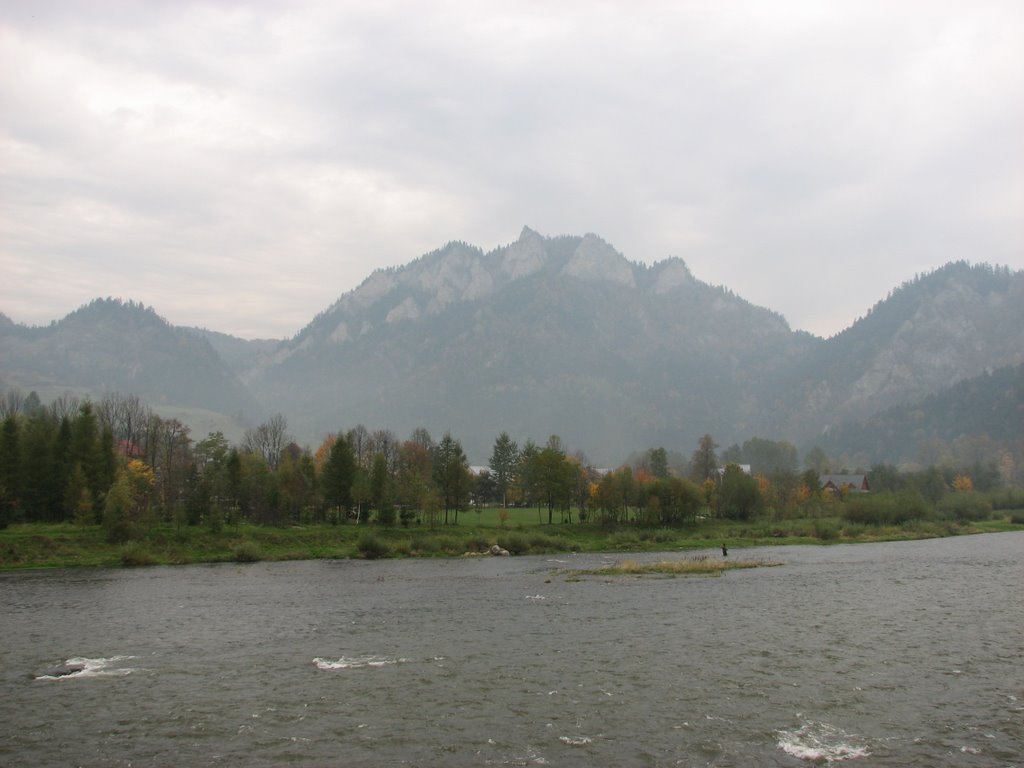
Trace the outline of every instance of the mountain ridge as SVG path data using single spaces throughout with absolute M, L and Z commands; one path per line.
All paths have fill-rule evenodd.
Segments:
M 516 241 L 489 251 L 455 240 L 402 266 L 378 270 L 322 310 L 290 339 L 249 341 L 203 329 L 170 327 L 152 311 L 128 301 L 128 310 L 141 314 L 136 323 L 94 323 L 95 339 L 89 342 L 80 309 L 46 328 L 84 349 L 98 342 L 108 369 L 91 380 L 150 387 L 166 402 L 176 398 L 186 405 L 214 402 L 210 392 L 155 386 L 176 347 L 183 351 L 174 369 L 205 371 L 204 386 L 221 387 L 234 413 L 251 422 L 273 412 L 283 412 L 299 438 L 314 444 L 326 434 L 361 422 L 406 434 L 418 426 L 459 435 L 470 454 L 482 460 L 499 431 L 540 440 L 554 432 L 606 464 L 635 450 L 661 445 L 684 450 L 707 431 L 724 444 L 758 435 L 805 444 L 839 426 L 928 395 L 984 371 L 1024 362 L 1024 272 L 957 261 L 895 288 L 844 331 L 826 340 L 791 327 L 780 313 L 752 304 L 725 287 L 700 282 L 678 256 L 648 265 L 629 261 L 597 235 L 545 237 L 525 226 Z M 0 386 L 31 386 L 33 369 L 15 370 L 44 332 L 0 320 Z M 36 374 L 47 373 L 47 385 L 59 386 L 57 369 L 39 370 L 38 359 L 55 355 L 56 347 L 42 343 L 36 350 Z M 133 337 L 148 338 L 160 355 L 146 357 L 143 343 Z M 71 378 L 87 381 L 80 360 Z

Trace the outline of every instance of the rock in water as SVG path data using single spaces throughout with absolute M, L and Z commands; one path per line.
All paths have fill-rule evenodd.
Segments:
M 44 673 L 43 676 L 52 677 L 62 677 L 72 675 L 84 671 L 86 668 L 85 664 L 79 663 L 67 663 L 54 668 Z

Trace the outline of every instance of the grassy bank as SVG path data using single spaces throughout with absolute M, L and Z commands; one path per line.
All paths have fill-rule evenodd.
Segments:
M 798 519 L 781 521 L 756 520 L 748 522 L 708 521 L 679 528 L 604 527 L 592 524 L 539 523 L 535 510 L 513 510 L 503 526 L 496 510 L 462 513 L 458 523 L 431 529 L 425 526 L 385 528 L 369 525 L 311 526 L 281 528 L 242 525 L 215 532 L 200 528 L 158 527 L 143 539 L 125 544 L 108 543 L 101 528 L 70 525 L 15 525 L 0 531 L 0 570 L 64 567 L 239 562 L 345 558 L 450 557 L 483 551 L 495 544 L 515 555 L 575 552 L 640 552 L 696 550 L 726 545 L 731 549 L 764 545 L 842 543 L 915 539 L 1024 529 L 1024 525 L 1009 523 L 1009 517 L 969 523 L 939 522 L 911 522 L 896 526 L 855 525 L 833 518 Z

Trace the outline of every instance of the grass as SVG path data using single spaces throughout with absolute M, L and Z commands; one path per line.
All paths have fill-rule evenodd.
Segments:
M 730 550 L 764 545 L 846 543 L 914 539 L 987 532 L 1024 530 L 1020 510 L 1011 510 L 996 519 L 961 523 L 948 521 L 910 522 L 896 527 L 853 524 L 835 517 L 739 522 L 708 520 L 676 528 L 608 527 L 592 523 L 576 524 L 553 524 L 539 523 L 535 509 L 511 509 L 509 519 L 502 527 L 496 508 L 460 514 L 458 525 L 385 528 L 363 525 L 268 527 L 242 524 L 214 532 L 201 527 L 178 529 L 168 524 L 159 526 L 141 540 L 124 545 L 108 543 L 100 526 L 81 527 L 70 524 L 41 524 L 13 525 L 0 531 L 0 570 L 60 567 L 199 563 L 393 557 L 454 557 L 484 550 L 496 544 L 518 555 L 570 552 L 664 552 L 709 549 L 727 545 Z

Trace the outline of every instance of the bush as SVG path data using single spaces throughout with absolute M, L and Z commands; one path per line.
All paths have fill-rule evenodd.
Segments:
M 205 521 L 207 529 L 212 533 L 220 533 L 223 529 L 225 521 L 225 516 L 222 508 L 218 505 L 213 505 L 208 511 Z
M 969 492 L 956 492 L 948 495 L 941 500 L 938 505 L 938 510 L 943 517 L 955 519 L 959 521 L 975 521 L 987 519 L 992 515 L 992 504 L 983 496 L 977 493 Z
M 262 559 L 262 554 L 259 547 L 256 543 L 249 540 L 245 540 L 233 547 L 232 552 L 234 561 L 240 563 L 248 563 L 257 562 Z
M 122 565 L 127 566 L 146 566 L 155 564 L 156 560 L 150 551 L 142 544 L 138 542 L 129 542 L 120 548 L 119 556 Z
M 994 510 L 1024 510 L 1024 491 L 1016 489 L 1007 488 L 988 495 Z
M 563 552 L 572 550 L 573 546 L 568 540 L 561 536 L 552 536 L 542 533 L 535 533 L 527 537 L 528 549 L 533 552 Z
M 821 541 L 831 541 L 839 538 L 839 528 L 834 522 L 818 519 L 814 525 L 814 536 Z
M 464 547 L 465 551 L 470 552 L 482 552 L 488 550 L 490 546 L 489 542 L 483 535 L 475 534 L 466 539 Z
M 507 534 L 498 537 L 497 542 L 498 546 L 509 551 L 511 554 L 516 555 L 524 554 L 530 551 L 530 546 L 528 538 L 523 535 L 514 533 L 512 534 Z
M 372 533 L 365 533 L 358 539 L 357 548 L 360 554 L 366 559 L 377 559 L 387 557 L 390 553 L 390 548 L 387 543 Z
M 637 547 L 641 542 L 639 534 L 635 531 L 627 530 L 629 531 L 617 531 L 608 536 L 608 543 L 612 549 L 629 549 Z
M 450 535 L 425 533 L 418 533 L 413 535 L 411 545 L 411 550 L 429 554 L 460 554 L 465 551 L 463 540 Z
M 640 538 L 645 541 L 656 543 L 673 543 L 676 539 L 675 533 L 669 530 L 663 529 L 649 529 L 644 531 L 640 534 Z
M 914 490 L 897 493 L 882 493 L 851 496 L 844 506 L 842 517 L 849 522 L 870 525 L 900 525 L 909 521 L 925 519 L 929 516 L 929 508 L 921 495 Z
M 401 540 L 403 541 L 396 542 L 393 550 L 396 555 L 407 557 L 413 554 L 412 542 L 409 540 Z
M 1024 513 L 1015 513 L 1010 516 L 1010 522 L 1015 525 L 1024 525 Z

